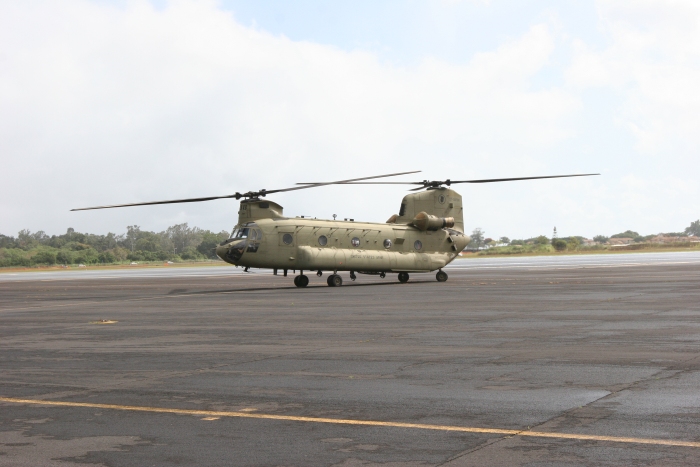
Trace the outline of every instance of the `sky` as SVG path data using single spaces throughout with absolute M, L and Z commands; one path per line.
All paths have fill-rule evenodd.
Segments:
M 558 231 L 559 236 L 612 234 L 631 229 L 643 234 L 681 231 L 700 216 L 700 91 L 700 2 L 692 0 L 566 1 L 435 0 L 431 1 L 152 1 L 64 0 L 60 2 L 0 0 L 0 234 L 15 235 L 21 228 L 61 235 L 68 228 L 95 233 L 125 233 L 127 224 L 158 232 L 182 221 L 209 230 L 230 230 L 237 221 L 236 200 L 77 212 L 69 209 L 88 206 L 220 195 L 251 190 L 285 188 L 300 182 L 319 182 L 415 170 L 423 172 L 396 180 L 479 179 L 579 173 L 602 173 L 596 177 L 453 186 L 463 196 L 466 231 L 481 227 L 489 237 L 526 238 Z M 406 187 L 388 186 L 331 186 L 269 196 L 284 207 L 284 214 L 383 222 L 398 210 Z

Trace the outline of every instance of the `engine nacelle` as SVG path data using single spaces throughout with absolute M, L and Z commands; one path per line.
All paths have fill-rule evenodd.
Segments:
M 455 226 L 455 221 L 453 217 L 440 218 L 433 215 L 427 214 L 424 210 L 415 216 L 411 223 L 415 227 L 422 231 L 428 231 L 426 230 L 435 231 L 444 228 L 451 228 Z

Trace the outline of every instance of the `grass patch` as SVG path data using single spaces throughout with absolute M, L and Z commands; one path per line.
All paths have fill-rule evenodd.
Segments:
M 558 252 L 550 245 L 519 245 L 496 247 L 474 253 L 463 253 L 464 258 L 485 256 L 504 257 L 516 255 L 529 256 L 551 256 L 574 255 L 599 254 L 613 254 L 635 252 L 667 252 L 700 251 L 700 243 L 692 242 L 676 242 L 667 244 L 643 243 L 638 243 L 621 246 L 600 245 L 588 246 L 580 246 L 576 248 Z

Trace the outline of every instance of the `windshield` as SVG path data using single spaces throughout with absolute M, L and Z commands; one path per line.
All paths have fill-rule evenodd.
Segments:
M 262 234 L 259 229 L 256 223 L 248 223 L 238 229 L 234 229 L 232 233 L 230 238 L 241 239 L 261 240 Z

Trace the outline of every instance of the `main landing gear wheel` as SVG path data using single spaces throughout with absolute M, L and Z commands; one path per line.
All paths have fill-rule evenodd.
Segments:
M 327 282 L 328 286 L 334 287 L 338 287 L 342 285 L 342 277 L 337 274 L 333 274 L 328 277 Z
M 448 276 L 445 272 L 440 270 L 440 271 L 437 272 L 436 277 L 437 281 L 439 282 L 443 282 L 447 281 L 448 277 Z
M 309 282 L 309 278 L 307 276 L 303 275 L 298 275 L 300 276 L 295 276 L 294 281 L 294 285 L 298 287 L 302 287 L 302 288 L 307 286 Z
M 408 282 L 409 278 L 409 274 L 405 272 L 400 272 L 398 275 L 398 279 L 401 283 L 405 283 Z

